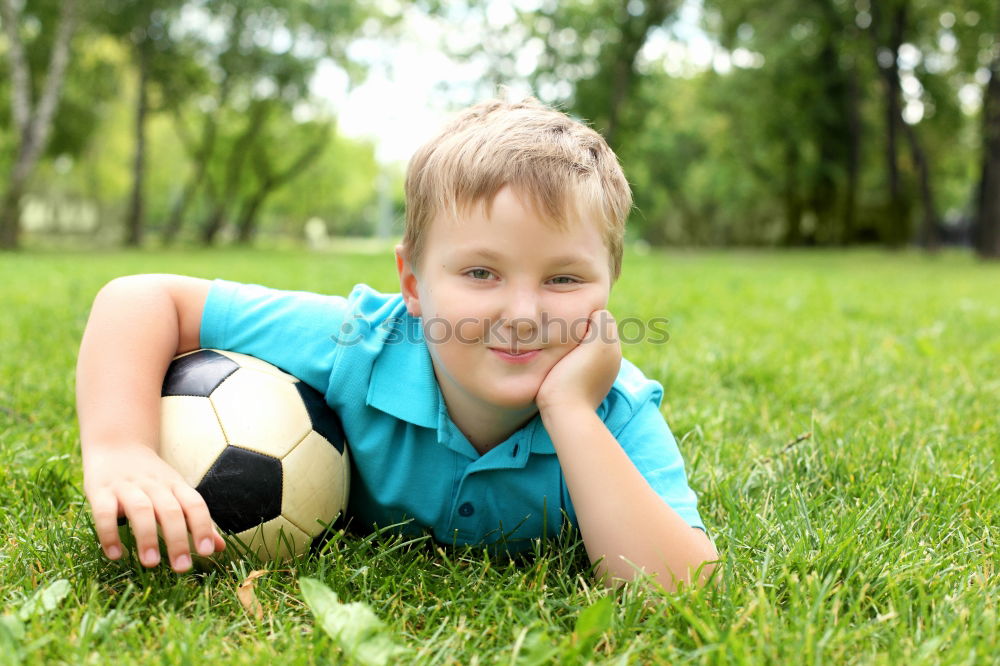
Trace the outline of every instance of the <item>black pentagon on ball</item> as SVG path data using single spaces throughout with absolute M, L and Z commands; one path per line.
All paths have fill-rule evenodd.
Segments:
M 162 385 L 161 396 L 190 396 L 207 397 L 227 378 L 240 368 L 239 364 L 222 354 L 211 350 L 201 350 L 174 360 L 168 368 Z
M 282 468 L 280 459 L 229 445 L 216 460 L 196 488 L 203 497 L 215 522 L 226 533 L 238 533 L 280 516 L 282 500 Z
M 313 429 L 333 445 L 339 452 L 343 454 L 345 437 L 341 423 L 336 413 L 326 402 L 322 394 L 303 382 L 299 381 L 295 385 L 307 410 Z

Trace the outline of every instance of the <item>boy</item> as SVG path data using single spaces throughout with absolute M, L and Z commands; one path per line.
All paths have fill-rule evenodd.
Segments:
M 402 293 L 385 295 L 358 284 L 347 298 L 166 275 L 141 275 L 115 279 L 97 294 L 81 346 L 76 382 L 86 489 L 101 546 L 111 560 L 123 555 L 115 519 L 128 517 L 143 566 L 158 565 L 157 524 L 161 529 L 173 570 L 190 569 L 189 533 L 199 554 L 208 555 L 225 547 L 200 496 L 157 456 L 161 380 L 173 355 L 201 347 L 222 348 L 258 356 L 317 388 L 341 417 L 355 464 L 349 512 L 360 523 L 389 525 L 409 518 L 443 542 L 498 544 L 514 549 L 557 531 L 563 515 L 579 527 L 588 554 L 608 580 L 632 578 L 639 570 L 653 575 L 669 590 L 699 571 L 705 579 L 718 555 L 703 528 L 674 438 L 658 409 L 663 389 L 622 358 L 614 319 L 606 309 L 611 286 L 620 273 L 624 225 L 632 195 L 616 158 L 599 134 L 530 98 L 514 104 L 494 100 L 467 109 L 415 154 L 407 171 L 405 236 L 394 252 Z

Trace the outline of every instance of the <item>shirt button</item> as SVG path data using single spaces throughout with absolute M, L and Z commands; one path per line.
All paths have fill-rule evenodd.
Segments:
M 474 512 L 474 508 L 472 504 L 467 501 L 459 506 L 458 511 L 459 515 L 465 517 L 471 516 Z

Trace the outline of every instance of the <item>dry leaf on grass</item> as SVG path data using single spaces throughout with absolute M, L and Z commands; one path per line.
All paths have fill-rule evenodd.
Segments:
M 255 594 L 255 581 L 267 573 L 267 570 L 254 570 L 241 582 L 236 591 L 237 597 L 246 612 L 258 621 L 263 620 L 263 610 Z

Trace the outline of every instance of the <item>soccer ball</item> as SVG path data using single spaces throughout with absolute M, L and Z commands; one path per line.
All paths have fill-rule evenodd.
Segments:
M 276 367 L 257 358 L 228 351 L 201 349 L 176 357 L 169 366 L 162 388 L 160 456 L 202 495 L 217 527 L 263 559 L 285 559 L 307 551 L 311 544 L 347 507 L 351 466 L 340 421 L 319 392 Z

